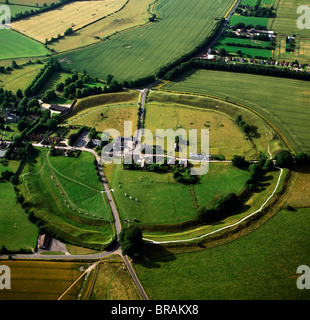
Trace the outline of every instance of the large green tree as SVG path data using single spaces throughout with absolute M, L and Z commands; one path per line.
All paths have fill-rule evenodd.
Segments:
M 135 226 L 131 226 L 122 230 L 119 236 L 120 241 L 123 254 L 123 255 L 127 255 L 131 257 L 136 253 L 138 252 L 141 247 L 143 242 L 142 239 L 142 229 L 139 227 Z

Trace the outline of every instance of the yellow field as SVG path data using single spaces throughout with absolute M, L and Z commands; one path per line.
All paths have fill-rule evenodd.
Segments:
M 69 4 L 59 8 L 33 17 L 29 19 L 19 21 L 12 23 L 12 28 L 32 38 L 44 43 L 46 39 L 51 39 L 51 37 L 57 38 L 58 34 L 63 35 L 66 30 L 71 27 L 75 30 L 104 17 L 120 9 L 126 2 L 126 0 L 104 0 L 100 1 L 80 1 Z
M 9 72 L 2 74 L 0 74 L 0 88 L 2 88 L 5 90 L 10 90 L 14 93 L 15 93 L 17 89 L 25 90 L 28 85 L 35 77 L 39 71 L 42 67 L 42 65 L 38 64 L 35 64 L 31 65 L 20 67 Z
M 274 52 L 273 55 L 273 59 L 278 60 L 293 61 L 297 60 L 301 63 L 309 63 L 310 59 L 310 40 L 308 39 L 296 38 L 295 41 L 295 48 L 293 52 L 287 52 L 286 49 L 286 38 L 284 37 L 277 37 L 276 47 Z
M 164 104 L 151 101 L 147 104 L 146 111 L 146 115 L 145 128 L 151 130 L 155 135 L 156 129 L 163 129 L 172 128 L 173 130 L 177 130 L 177 128 L 183 128 L 188 132 L 189 129 L 194 129 L 198 130 L 198 152 L 200 152 L 201 144 L 201 138 L 200 129 L 210 129 L 210 144 L 209 146 L 211 154 L 223 154 L 227 159 L 231 159 L 235 155 L 244 155 L 248 158 L 253 157 L 257 154 L 249 141 L 245 139 L 244 135 L 230 117 L 223 113 L 212 110 L 206 110 L 190 107 L 186 107 L 176 104 L 172 104 L 166 103 Z
M 96 107 L 86 110 L 71 118 L 66 121 L 70 125 L 85 125 L 91 127 L 95 127 L 98 132 L 102 132 L 105 130 L 113 128 L 119 131 L 122 136 L 124 133 L 124 121 L 132 121 L 133 131 L 135 131 L 138 118 L 137 114 L 138 108 L 137 104 L 120 104 L 122 105 L 116 104 L 112 105 L 108 105 Z
M 48 47 L 58 52 L 61 52 L 99 42 L 106 37 L 122 31 L 127 30 L 136 26 L 142 25 L 148 22 L 149 14 L 147 10 L 154 0 L 130 0 L 128 4 L 119 12 L 79 30 L 73 35 L 61 39 L 48 45 Z
M 301 207 L 310 207 L 310 201 L 309 197 L 304 196 L 310 193 L 310 170 L 308 169 L 304 169 L 304 171 L 298 172 L 293 172 L 289 191 L 288 190 L 289 195 L 288 197 L 287 204 L 291 205 L 296 208 Z
M 0 290 L 0 300 L 56 300 L 78 277 L 82 274 L 81 267 L 85 268 L 85 264 L 66 262 L 53 262 L 31 261 L 11 261 L 5 260 L 0 264 L 9 266 L 11 271 L 11 290 Z M 75 300 L 80 288 L 74 288 L 65 299 Z

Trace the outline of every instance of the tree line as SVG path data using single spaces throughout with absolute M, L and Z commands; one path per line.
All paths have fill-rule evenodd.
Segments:
M 63 69 L 62 68 L 60 64 L 57 60 L 51 58 L 46 65 L 44 65 L 33 80 L 24 91 L 24 96 L 28 98 L 32 96 L 33 96 L 37 95 L 54 72 L 60 71 Z
M 245 63 L 235 64 L 227 63 L 222 59 L 215 61 L 206 60 L 198 59 L 192 59 L 189 61 L 181 64 L 165 74 L 165 79 L 172 80 L 176 77 L 191 69 L 201 69 L 214 70 L 254 74 L 271 76 L 287 78 L 303 80 L 310 81 L 310 74 L 306 72 L 297 72 L 293 70 L 286 68 L 281 68 L 274 66 L 268 66 L 256 64 L 249 64 Z

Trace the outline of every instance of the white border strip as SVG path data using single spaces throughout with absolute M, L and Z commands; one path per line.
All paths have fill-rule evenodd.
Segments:
M 273 166 L 281 171 L 275 188 L 271 195 L 268 198 L 262 205 L 259 209 L 245 217 L 239 221 L 233 224 L 224 227 L 214 231 L 208 233 L 201 236 L 189 239 L 181 240 L 161 241 L 155 241 L 145 238 L 142 239 L 149 242 L 150 242 L 154 244 L 164 244 L 173 243 L 188 242 L 201 239 L 226 229 L 236 226 L 257 213 L 262 211 L 265 206 L 275 194 L 279 186 L 283 173 L 283 169 L 275 166 Z

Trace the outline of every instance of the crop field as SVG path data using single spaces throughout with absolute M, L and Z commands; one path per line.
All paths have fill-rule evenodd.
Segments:
M 269 28 L 275 31 L 278 35 L 291 36 L 294 34 L 298 37 L 309 38 L 309 29 L 298 29 L 297 24 L 297 20 L 300 15 L 297 12 L 297 8 L 302 5 L 306 5 L 307 3 L 301 0 L 276 0 L 275 5 L 276 10 L 277 8 L 277 15 L 274 19 L 270 19 L 270 23 Z
M 22 188 L 22 192 L 25 197 L 31 204 L 31 208 L 37 216 L 44 219 L 51 227 L 56 228 L 61 235 L 70 242 L 79 244 L 83 243 L 86 247 L 95 248 L 109 242 L 113 235 L 113 231 L 110 224 L 112 218 L 105 194 L 101 194 L 102 186 L 98 179 L 93 162 L 95 157 L 87 153 L 82 153 L 79 158 L 61 157 L 51 157 L 45 149 L 41 149 L 34 152 L 23 171 L 21 177 L 23 183 Z
M 209 129 L 210 131 L 209 153 L 213 155 L 223 154 L 226 159 L 230 159 L 236 154 L 245 156 L 248 158 L 254 157 L 256 153 L 251 144 L 247 139 L 246 141 L 244 135 L 230 117 L 222 113 L 211 110 L 192 108 L 176 104 L 168 103 L 164 104 L 159 102 L 149 102 L 146 108 L 146 113 L 145 128 L 151 130 L 154 136 L 157 129 L 171 129 L 176 130 L 179 128 L 185 129 L 189 135 L 189 129 L 194 129 L 198 130 L 198 153 L 201 153 L 201 129 Z M 152 99 L 152 94 L 149 98 Z
M 23 35 L 18 33 L 11 29 L 2 29 L 0 32 L 1 50 L 0 55 L 0 59 L 7 59 L 29 57 L 37 57 L 44 56 L 49 52 L 43 45 L 31 39 L 30 39 Z M 0 63 L 1 65 L 1 60 Z
M 306 168 L 305 168 L 299 172 L 293 172 L 293 176 L 291 182 L 289 192 L 288 190 L 289 196 L 287 202 L 287 203 L 295 208 L 299 208 L 310 207 L 310 201 L 309 197 L 305 197 L 306 194 L 307 196 L 310 192 L 310 170 Z
M 286 43 L 286 37 L 277 37 L 275 51 L 274 49 L 273 55 L 273 59 L 276 60 L 294 61 L 296 60 L 301 63 L 305 63 L 305 64 L 309 63 L 310 55 L 310 40 L 308 39 L 299 38 L 295 38 L 295 47 L 293 51 L 286 51 L 287 44 Z
M 40 14 L 40 15 L 24 20 L 17 21 L 12 23 L 12 28 L 32 38 L 44 43 L 46 39 L 57 38 L 58 34 L 63 35 L 66 30 L 71 27 L 74 30 L 78 29 L 88 24 L 104 17 L 120 9 L 125 4 L 126 0 L 103 0 L 101 1 L 79 1 L 71 3 L 54 10 Z
M 243 104 L 253 109 L 270 121 L 281 131 L 291 144 L 295 152 L 310 152 L 310 135 L 307 129 L 307 125 L 310 114 L 308 107 L 310 100 L 309 86 L 307 81 L 303 81 L 265 76 L 224 72 L 219 71 L 199 70 L 187 76 L 184 81 L 177 81 L 168 83 L 163 89 L 214 95 L 218 97 L 225 98 L 231 101 Z M 262 93 L 264 98 L 262 100 Z
M 151 4 L 154 3 L 154 0 L 130 0 L 122 10 L 96 22 L 77 31 L 75 33 L 48 45 L 49 48 L 53 49 L 57 52 L 61 52 L 66 51 L 88 45 L 102 41 L 106 37 L 111 36 L 128 29 L 140 26 L 149 22 L 149 16 L 148 9 Z
M 184 253 L 174 250 L 170 252 L 166 250 L 162 252 L 150 249 L 144 259 L 135 261 L 135 268 L 142 284 L 147 291 L 150 299 L 168 299 L 185 300 L 190 299 L 211 300 L 309 300 L 310 296 L 309 290 L 299 290 L 296 285 L 297 276 L 296 271 L 297 267 L 304 264 L 309 265 L 310 261 L 307 249 L 310 245 L 309 238 L 304 236 L 309 228 L 310 209 L 300 209 L 296 212 L 282 210 L 260 228 L 249 234 L 225 245 L 190 253 Z
M 112 261 L 102 261 L 99 265 L 97 274 L 95 282 L 93 286 L 89 300 L 140 300 L 141 298 L 127 270 L 123 270 L 123 260 L 119 257 L 114 257 Z
M 233 1 L 198 0 L 193 8 L 191 0 L 179 0 L 173 1 L 163 0 L 154 7 L 154 12 L 159 15 L 158 21 L 143 27 L 134 29 L 118 35 L 107 41 L 81 49 L 62 54 L 57 56 L 59 59 L 63 59 L 63 67 L 73 69 L 81 70 L 85 69 L 90 74 L 103 79 L 109 74 L 114 75 L 117 80 L 126 80 L 137 79 L 151 74 L 164 65 L 178 58 L 192 49 L 204 40 L 216 24 L 215 17 L 223 17 L 231 6 Z
M 64 262 L 22 261 L 5 261 L 4 264 L 9 266 L 11 270 L 11 290 L 0 290 L 0 300 L 56 300 L 82 273 L 81 268 L 85 268 L 85 264 L 79 263 Z M 71 300 L 76 300 L 80 287 L 77 286 L 67 294 L 66 299 Z
M 202 178 L 200 183 L 193 186 L 194 191 L 191 191 L 189 186 L 175 182 L 172 173 L 161 174 L 150 172 L 123 170 L 119 164 L 115 166 L 111 182 L 112 187 L 115 190 L 114 195 L 122 219 L 130 219 L 137 218 L 142 225 L 156 225 L 175 224 L 187 221 L 196 218 L 195 205 L 192 192 L 196 193 L 197 198 L 200 205 L 210 204 L 215 197 L 223 196 L 230 192 L 238 193 L 242 191 L 248 178 L 248 172 L 237 169 L 230 164 L 224 163 L 212 163 L 207 174 Z M 134 201 L 138 198 L 138 202 Z
M 15 94 L 18 88 L 24 91 L 28 85 L 35 77 L 39 71 L 42 67 L 42 65 L 38 64 L 32 64 L 34 65 L 29 65 L 20 67 L 17 69 L 13 69 L 12 71 L 8 71 L 5 73 L 1 73 L 0 76 L 0 88 L 2 88 L 5 90 L 10 90 Z M 1 60 L 0 63 L 1 65 Z

